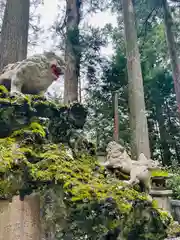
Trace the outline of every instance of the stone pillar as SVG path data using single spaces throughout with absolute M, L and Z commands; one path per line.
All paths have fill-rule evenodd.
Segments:
M 25 197 L 24 201 L 20 201 L 19 196 L 17 196 L 13 197 L 11 204 L 7 201 L 0 201 L 0 240 L 40 240 L 40 200 L 38 195 L 31 195 Z
M 171 201 L 172 191 L 170 190 L 156 190 L 152 189 L 150 192 L 150 194 L 153 198 L 153 199 L 157 201 L 158 205 L 158 207 L 166 211 L 171 212 Z
M 151 178 L 151 184 L 152 188 L 150 192 L 150 195 L 157 201 L 158 205 L 158 207 L 167 211 L 171 213 L 171 202 L 172 190 L 168 189 L 167 184 L 167 180 L 171 177 L 169 176 L 155 176 Z

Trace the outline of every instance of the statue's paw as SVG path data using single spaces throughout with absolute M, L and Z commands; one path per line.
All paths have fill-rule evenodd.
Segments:
M 150 202 L 154 201 L 153 200 L 152 196 L 148 195 L 147 197 L 147 201 Z
M 25 95 L 23 93 L 16 91 L 17 92 L 14 91 L 12 92 L 10 92 L 10 96 L 13 97 L 21 97 L 22 98 L 23 96 L 23 99 Z
M 124 186 L 118 186 L 119 191 L 120 190 L 124 189 Z
M 122 182 L 128 185 L 130 184 L 130 182 L 126 180 L 125 180 Z

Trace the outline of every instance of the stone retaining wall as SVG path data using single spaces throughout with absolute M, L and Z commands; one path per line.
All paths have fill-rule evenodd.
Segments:
M 10 202 L 6 200 L 1 200 L 0 203 L 0 240 L 40 240 L 40 204 L 39 197 L 36 195 L 33 195 L 25 197 L 24 201 L 20 201 L 19 196 L 17 196 L 13 197 L 12 202 Z

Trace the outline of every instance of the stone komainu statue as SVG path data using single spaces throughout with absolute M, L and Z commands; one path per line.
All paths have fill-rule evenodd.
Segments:
M 113 141 L 108 144 L 106 149 L 107 155 L 107 161 L 103 165 L 109 168 L 113 169 L 117 169 L 121 172 L 130 176 L 130 180 L 128 181 L 123 181 L 126 183 L 133 186 L 133 185 L 141 183 L 143 185 L 144 189 L 145 192 L 149 192 L 150 189 L 151 171 L 154 170 L 160 169 L 160 163 L 157 161 L 151 159 L 147 159 L 143 153 L 141 153 L 137 161 L 131 159 L 126 150 L 122 145 L 117 143 Z
M 52 52 L 46 52 L 43 54 L 39 54 L 29 57 L 21 62 L 17 62 L 12 64 L 8 64 L 2 71 L 0 78 L 0 85 L 3 85 L 12 93 L 37 94 L 45 91 L 51 84 L 55 80 L 59 77 L 59 75 L 63 74 L 65 68 L 65 64 L 63 58 L 58 56 Z

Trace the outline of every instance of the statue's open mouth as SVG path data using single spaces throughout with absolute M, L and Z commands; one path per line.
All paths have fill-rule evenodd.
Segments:
M 59 75 L 63 75 L 64 73 L 63 69 L 61 67 L 57 66 L 56 68 L 57 72 Z
M 64 74 L 64 73 L 61 67 L 58 66 L 54 64 L 51 66 L 52 72 L 52 74 L 55 80 L 56 80 L 60 77 L 59 76 Z

